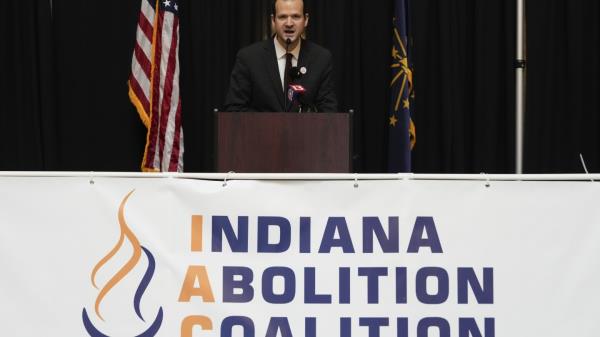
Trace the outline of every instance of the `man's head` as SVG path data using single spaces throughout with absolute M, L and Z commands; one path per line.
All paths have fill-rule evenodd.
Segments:
M 304 12 L 304 4 L 303 0 L 275 0 L 273 3 L 273 12 L 271 16 L 274 29 L 279 43 L 285 46 L 287 39 L 291 40 L 290 48 L 293 49 L 298 43 L 308 24 L 308 14 Z

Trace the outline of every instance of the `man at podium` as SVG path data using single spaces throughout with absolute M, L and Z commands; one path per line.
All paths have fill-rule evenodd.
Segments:
M 332 76 L 332 56 L 328 50 L 314 43 L 302 38 L 310 17 L 305 10 L 303 0 L 275 0 L 272 7 L 271 21 L 275 31 L 274 39 L 258 42 L 242 49 L 238 52 L 235 64 L 231 74 L 230 83 L 224 106 L 224 111 L 243 112 L 249 111 L 270 112 L 338 112 Z

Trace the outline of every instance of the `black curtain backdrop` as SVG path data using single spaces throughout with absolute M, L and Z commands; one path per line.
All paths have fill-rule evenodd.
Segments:
M 140 2 L 116 0 L 105 2 L 66 0 L 53 0 L 53 28 L 56 72 L 55 87 L 58 104 L 58 138 L 59 150 L 58 154 L 61 170 L 93 171 L 139 171 L 145 143 L 146 135 L 145 129 L 128 97 L 127 81 L 129 76 Z
M 417 144 L 413 154 L 413 161 L 416 172 L 514 173 L 514 114 L 515 80 L 513 64 L 515 52 L 515 36 L 516 13 L 514 1 L 496 0 L 479 1 L 475 0 L 419 0 L 413 2 L 413 58 L 415 73 Z
M 97 2 L 67 0 L 30 0 L 5 0 L 0 5 L 0 63 L 0 170 L 138 171 L 145 142 L 145 130 L 127 96 L 127 86 L 140 0 Z M 515 15 L 514 2 L 501 0 L 414 0 L 410 12 L 412 39 L 410 43 L 415 85 L 414 119 L 417 126 L 417 145 L 413 152 L 413 172 L 468 173 L 511 173 L 514 169 L 514 73 Z M 596 0 L 528 0 L 528 87 L 525 172 L 581 172 L 577 154 L 583 153 L 591 170 L 598 170 L 600 151 L 598 106 L 599 58 L 598 4 Z M 310 14 L 308 37 L 330 49 L 334 56 L 337 91 L 341 110 L 354 109 L 354 164 L 356 172 L 386 172 L 387 114 L 389 96 L 392 0 L 305 0 Z M 222 105 L 235 55 L 239 48 L 270 36 L 269 0 L 180 0 L 181 32 L 180 61 L 187 172 L 211 172 L 214 164 L 214 110 Z
M 58 169 L 55 94 L 53 88 L 54 79 L 50 9 L 48 1 L 20 1 L 14 0 L 0 3 L 0 66 L 0 170 L 49 170 Z
M 600 2 L 593 0 L 558 1 L 527 0 L 528 23 L 528 90 L 525 147 L 525 166 L 529 171 L 553 173 L 562 172 L 584 172 L 578 154 L 583 154 L 588 169 L 593 172 L 600 172 Z

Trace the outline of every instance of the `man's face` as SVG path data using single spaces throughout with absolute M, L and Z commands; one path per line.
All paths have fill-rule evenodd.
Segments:
M 302 0 L 278 0 L 275 4 L 276 13 L 272 17 L 273 26 L 274 26 L 277 38 L 281 44 L 285 46 L 285 41 L 290 38 L 291 42 L 290 47 L 294 49 L 308 24 L 308 17 L 303 13 L 304 7 Z

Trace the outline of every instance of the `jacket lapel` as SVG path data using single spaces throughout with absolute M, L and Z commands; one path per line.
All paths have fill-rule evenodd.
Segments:
M 281 93 L 278 95 L 276 95 L 280 106 L 280 110 L 283 111 L 285 105 L 283 88 L 281 82 L 279 71 L 278 63 L 276 57 L 275 49 L 273 40 L 271 39 L 265 41 L 264 47 L 265 51 L 265 56 L 264 60 L 268 75 L 272 85 L 276 93 Z
M 310 71 L 309 64 L 310 60 L 310 44 L 311 43 L 306 40 L 302 40 L 298 61 L 297 67 L 299 68 L 304 67 L 309 71 Z M 305 76 L 301 76 L 297 81 L 297 84 L 304 85 L 305 85 Z
M 309 52 L 310 46 L 308 41 L 304 40 L 302 40 L 299 54 L 298 59 L 298 67 L 305 66 L 308 60 L 307 59 Z

